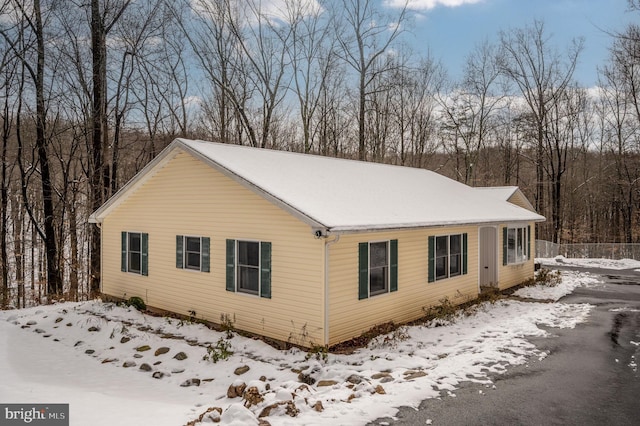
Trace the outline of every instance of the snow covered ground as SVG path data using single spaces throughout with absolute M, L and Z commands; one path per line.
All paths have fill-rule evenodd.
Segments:
M 567 265 L 581 267 L 590 267 L 621 270 L 624 269 L 636 269 L 640 268 L 640 261 L 632 259 L 619 259 L 621 260 L 605 259 L 579 258 L 567 258 L 563 256 L 557 256 L 553 258 L 535 258 L 536 262 L 548 267 L 552 268 L 559 265 Z
M 421 400 L 446 394 L 453 395 L 461 382 L 474 381 L 494 387 L 488 375 L 504 372 L 510 365 L 527 363 L 529 357 L 544 358 L 547 354 L 534 346 L 527 338 L 548 335 L 540 326 L 570 328 L 586 320 L 592 307 L 588 305 L 504 300 L 481 305 L 471 315 L 460 315 L 455 320 L 401 328 L 391 334 L 377 338 L 367 347 L 349 355 L 310 356 L 300 349 L 278 350 L 259 341 L 235 335 L 231 339 L 200 324 L 141 314 L 134 309 L 100 302 L 64 303 L 27 309 L 0 312 L 0 403 L 69 403 L 71 425 L 181 425 L 196 419 L 210 407 L 219 407 L 203 417 L 203 423 L 219 419 L 221 425 L 257 425 L 260 413 L 272 425 L 359 425 L 380 417 L 393 416 L 399 406 L 418 406 Z M 598 281 L 590 274 L 564 271 L 561 283 L 554 287 L 535 287 L 518 291 L 519 296 L 555 300 L 579 286 L 593 285 Z M 228 342 L 232 356 L 216 363 L 203 359 L 210 344 L 214 346 Z M 246 398 L 229 397 L 229 390 L 240 389 L 245 384 Z

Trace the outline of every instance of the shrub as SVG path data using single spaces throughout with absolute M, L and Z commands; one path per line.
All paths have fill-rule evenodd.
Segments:
M 220 360 L 224 360 L 228 359 L 232 354 L 233 356 L 233 351 L 230 350 L 231 346 L 230 342 L 226 341 L 221 337 L 214 346 L 209 345 L 207 348 L 207 354 L 203 356 L 203 360 L 212 362 L 216 363 Z
M 135 308 L 140 311 L 144 311 L 147 307 L 146 304 L 141 297 L 135 296 L 129 298 L 126 302 L 127 306 L 131 306 Z

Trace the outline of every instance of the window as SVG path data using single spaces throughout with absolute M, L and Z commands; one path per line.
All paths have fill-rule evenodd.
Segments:
M 467 242 L 468 238 L 466 233 L 462 234 L 457 234 L 437 236 L 431 236 L 428 240 L 428 252 L 429 256 L 428 277 L 429 282 L 462 275 L 467 273 Z
M 190 236 L 176 235 L 176 267 L 180 269 L 186 269 L 205 272 L 210 272 L 210 237 L 204 237 Z
M 121 236 L 122 253 L 121 260 L 121 270 L 124 272 L 128 272 L 143 275 L 148 275 L 148 234 L 139 232 L 128 232 L 122 231 Z
M 264 242 L 240 240 L 232 240 L 230 239 L 226 241 L 226 291 L 246 293 L 259 296 L 265 298 L 271 298 L 271 242 Z
M 530 226 L 524 227 L 507 227 L 503 228 L 503 265 L 523 263 L 530 259 Z
M 390 241 L 359 243 L 359 299 L 363 299 L 373 296 L 390 292 L 397 291 L 398 257 L 397 240 L 390 240 Z

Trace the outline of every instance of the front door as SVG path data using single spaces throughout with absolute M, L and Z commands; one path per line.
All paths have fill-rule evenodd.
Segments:
M 497 286 L 497 228 L 493 227 L 480 227 L 479 245 L 480 251 L 479 257 L 480 279 L 480 287 Z

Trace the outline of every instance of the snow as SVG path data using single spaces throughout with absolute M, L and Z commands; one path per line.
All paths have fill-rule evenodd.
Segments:
M 453 320 L 400 328 L 350 355 L 328 354 L 327 360 L 298 349 L 278 350 L 260 341 L 236 335 L 229 339 L 222 333 L 210 330 L 200 324 L 168 318 L 144 315 L 132 308 L 96 301 L 57 304 L 26 309 L 0 312 L 0 401 L 7 403 L 70 403 L 71 425 L 180 425 L 196 419 L 211 407 L 221 408 L 203 415 L 204 424 L 218 420 L 224 425 L 258 425 L 258 415 L 268 406 L 273 407 L 267 419 L 273 426 L 294 424 L 317 425 L 333 424 L 360 425 L 381 417 L 394 416 L 399 406 L 417 407 L 422 400 L 454 393 L 461 383 L 470 381 L 491 385 L 492 375 L 503 373 L 511 365 L 526 364 L 531 358 L 544 359 L 548 354 L 530 342 L 529 338 L 549 336 L 546 328 L 571 328 L 586 320 L 592 307 L 586 304 L 544 303 L 509 299 L 478 305 L 474 312 L 461 313 Z M 577 286 L 594 285 L 595 277 L 582 273 L 563 273 L 561 283 L 554 287 L 536 289 L 535 297 L 542 299 L 556 298 L 558 289 L 569 291 Z M 221 339 L 228 342 L 233 355 L 216 363 L 203 360 L 208 345 L 214 345 Z M 227 393 L 230 386 L 244 383 L 263 399 L 252 404 L 240 398 L 228 398 Z M 300 383 L 299 372 L 315 380 L 311 384 Z M 200 379 L 200 386 L 184 386 L 189 379 Z M 240 376 L 233 373 L 241 365 L 250 369 Z M 153 370 L 147 373 L 138 368 L 146 362 Z M 180 351 L 188 356 L 181 361 L 173 357 Z M 160 347 L 167 347 L 169 352 L 155 354 Z M 125 362 L 137 364 L 128 368 L 122 367 Z
M 177 139 L 164 151 L 164 155 L 179 147 L 186 150 L 289 210 L 298 214 L 316 226 L 328 228 L 335 232 L 364 229 L 382 229 L 452 224 L 522 222 L 545 220 L 542 216 L 480 191 L 431 171 L 424 169 L 342 159 L 194 140 Z M 98 221 L 116 200 L 111 200 L 94 214 Z M 116 197 L 126 197 L 126 187 Z
M 590 286 L 599 283 L 597 276 L 585 273 L 570 271 L 562 271 L 560 275 L 564 278 L 561 283 L 555 286 L 542 285 L 530 286 L 517 290 L 514 295 L 522 298 L 541 299 L 548 299 L 556 301 L 568 294 L 572 293 L 575 288 L 585 286 Z
M 580 258 L 567 258 L 561 255 L 553 258 L 536 258 L 536 262 L 537 262 L 543 265 L 551 267 L 561 265 L 566 265 L 589 268 L 598 268 L 620 270 L 627 269 L 640 268 L 640 261 L 632 259 L 618 259 L 620 260 L 608 259 Z

